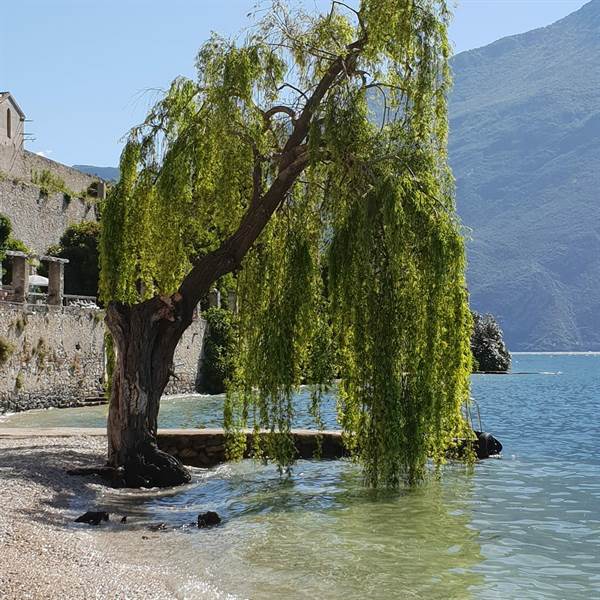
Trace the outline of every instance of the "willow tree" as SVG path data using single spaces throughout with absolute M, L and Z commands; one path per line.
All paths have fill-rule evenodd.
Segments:
M 447 12 L 444 0 L 363 0 L 354 8 L 337 1 L 323 15 L 291 11 L 277 1 L 241 44 L 214 35 L 198 52 L 196 81 L 178 78 L 140 126 L 132 129 L 121 159 L 121 179 L 106 203 L 101 248 L 101 285 L 116 356 L 108 425 L 109 465 L 123 468 L 129 485 L 173 485 L 190 479 L 182 464 L 157 449 L 156 438 L 160 397 L 171 375 L 174 351 L 199 302 L 219 277 L 237 272 L 240 315 L 236 375 L 230 383 L 225 417 L 234 443 L 241 427 L 252 426 L 270 431 L 255 450 L 287 467 L 295 457 L 289 429 L 293 414 L 292 394 L 305 376 L 314 386 L 313 409 L 318 422 L 319 397 L 334 375 L 339 375 L 339 417 L 349 449 L 362 461 L 368 484 L 390 486 L 422 478 L 428 456 L 441 463 L 452 440 L 466 433 L 460 405 L 468 396 L 470 318 L 464 286 L 464 249 L 453 205 L 453 183 L 446 161 L 448 67 Z

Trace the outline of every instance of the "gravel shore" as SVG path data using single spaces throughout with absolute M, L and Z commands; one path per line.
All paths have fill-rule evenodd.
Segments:
M 0 435 L 0 599 L 51 599 L 132 598 L 157 599 L 178 597 L 152 567 L 132 557 L 130 563 L 114 559 L 95 542 L 93 527 L 72 523 L 79 514 L 94 506 L 101 487 L 88 479 L 66 475 L 66 469 L 78 466 L 93 466 L 102 464 L 106 451 L 105 437 L 4 437 Z

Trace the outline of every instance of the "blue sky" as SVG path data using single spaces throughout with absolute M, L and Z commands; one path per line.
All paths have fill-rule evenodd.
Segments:
M 164 89 L 176 75 L 194 76 L 194 58 L 198 48 L 212 30 L 228 35 L 234 35 L 249 23 L 246 16 L 257 0 L 17 0 L 3 5 L 0 41 L 0 90 L 10 90 L 31 121 L 26 128 L 35 138 L 27 148 L 67 164 L 117 165 L 121 145 L 119 141 L 131 126 L 140 122 L 160 89 Z M 457 52 L 487 44 L 499 38 L 547 25 L 580 8 L 586 0 L 462 0 L 455 5 L 451 37 Z M 327 0 L 302 0 L 307 5 L 328 6 Z

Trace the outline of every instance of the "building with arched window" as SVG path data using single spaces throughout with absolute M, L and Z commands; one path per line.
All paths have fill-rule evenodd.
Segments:
M 25 115 L 12 96 L 9 92 L 0 92 L 0 146 L 6 147 L 3 150 L 13 150 L 20 153 L 23 149 Z

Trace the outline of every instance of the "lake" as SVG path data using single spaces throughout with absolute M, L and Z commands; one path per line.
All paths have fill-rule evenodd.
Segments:
M 495 376 L 473 375 L 472 394 L 480 406 L 485 428 L 504 444 L 503 457 L 480 462 L 471 471 L 457 464 L 446 467 L 441 480 L 433 479 L 415 490 L 393 493 L 364 490 L 358 467 L 348 461 L 299 462 L 290 478 L 280 478 L 275 467 L 258 465 L 250 461 L 204 470 L 195 468 L 193 483 L 174 491 L 105 491 L 101 504 L 109 510 L 129 514 L 127 529 L 114 523 L 98 532 L 98 539 L 124 560 L 143 551 L 144 560 L 160 569 L 178 597 L 239 598 L 325 598 L 329 599 L 400 598 L 448 599 L 509 598 L 587 599 L 600 596 L 600 418 L 600 355 L 515 354 L 513 370 L 539 374 Z M 194 396 L 164 400 L 160 421 L 162 427 L 220 426 L 222 397 Z M 93 408 L 38 411 L 5 417 L 0 426 L 105 426 L 106 406 Z M 200 511 L 215 510 L 225 519 L 223 525 L 209 531 L 188 527 Z M 306 392 L 298 395 L 298 426 L 310 425 L 306 409 Z M 163 521 L 175 529 L 149 534 L 146 525 Z M 332 426 L 334 401 L 330 398 L 325 411 L 327 425 Z

